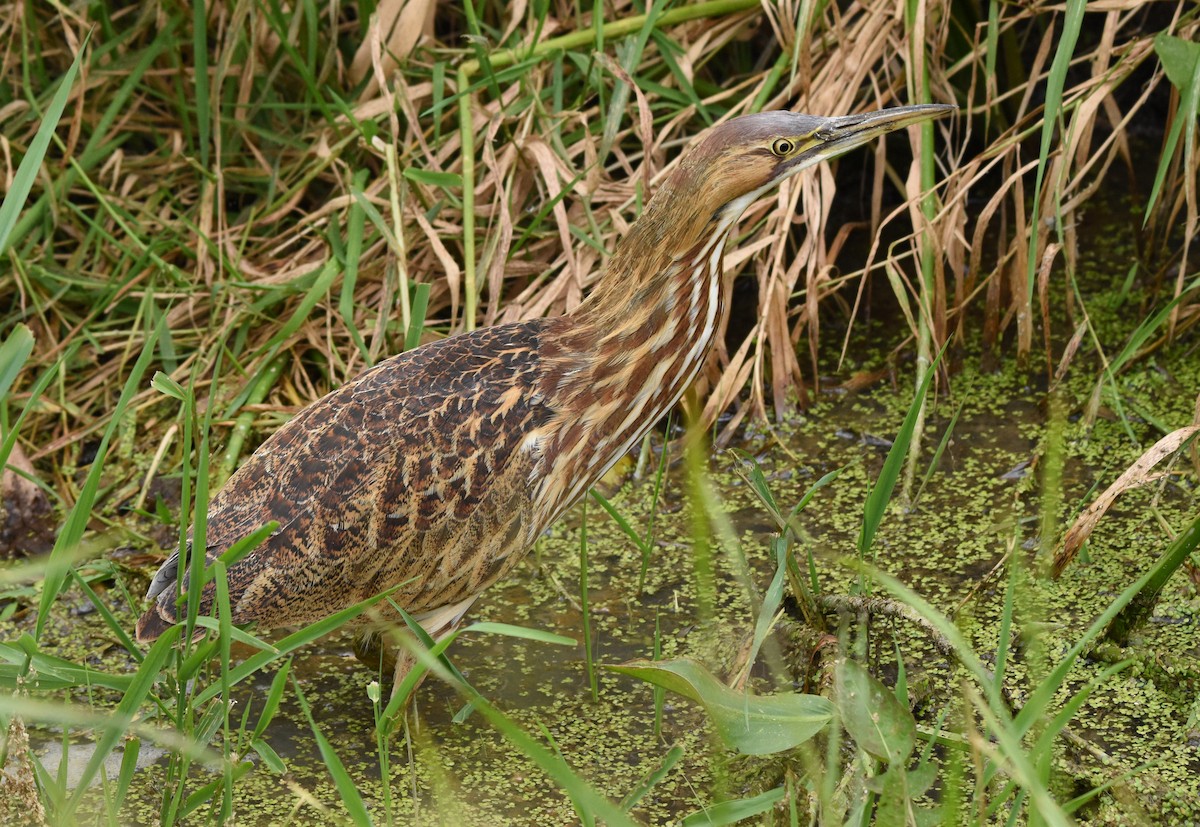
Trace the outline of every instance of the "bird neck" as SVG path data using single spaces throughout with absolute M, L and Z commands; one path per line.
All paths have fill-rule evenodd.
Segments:
M 722 286 L 722 259 L 728 228 L 712 220 L 701 233 L 690 233 L 673 239 L 661 232 L 654 214 L 643 215 L 613 253 L 587 300 L 569 315 L 574 333 L 563 343 L 570 354 L 581 357 L 581 369 L 573 375 L 578 393 L 605 388 L 617 398 L 663 397 L 663 412 L 670 408 L 694 378 L 709 351 L 725 315 Z
M 586 301 L 569 314 L 576 326 L 603 350 L 611 349 L 616 357 L 623 360 L 637 357 L 646 338 L 655 340 L 650 359 L 659 360 L 664 341 L 676 344 L 667 350 L 682 350 L 684 338 L 693 344 L 698 338 L 711 337 L 713 330 L 703 323 L 711 314 L 714 325 L 720 321 L 720 285 L 722 256 L 728 232 L 737 216 L 726 210 L 705 210 L 692 176 L 677 174 L 665 182 L 623 239 L 618 243 Z M 681 331 L 686 334 L 678 340 L 672 335 Z
M 696 233 L 687 251 L 675 253 L 644 214 L 610 259 L 589 299 L 545 331 L 540 349 L 544 394 L 560 419 L 539 447 L 551 465 L 567 469 L 570 473 L 548 474 L 547 518 L 553 518 L 597 480 L 673 407 L 700 370 L 727 315 L 721 280 L 723 251 L 730 222 L 714 223 L 711 233 Z

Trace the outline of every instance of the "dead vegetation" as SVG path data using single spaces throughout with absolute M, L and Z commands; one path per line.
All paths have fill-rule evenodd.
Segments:
M 754 285 L 755 306 L 736 305 L 736 330 L 714 356 L 698 387 L 706 423 L 728 410 L 723 437 L 747 418 L 785 413 L 816 387 L 819 338 L 850 339 L 869 290 L 893 290 L 920 356 L 947 342 L 981 346 L 987 358 L 1044 360 L 1049 374 L 1084 347 L 1093 353 L 1117 346 L 1090 338 L 1073 281 L 1079 259 L 1076 228 L 1090 199 L 1103 187 L 1149 187 L 1140 153 L 1155 151 L 1182 104 L 1156 60 L 1153 37 L 1162 31 L 1195 41 L 1198 13 L 1190 3 L 1111 0 L 1088 3 L 1078 22 L 1056 4 L 750 2 L 728 0 L 671 9 L 647 21 L 633 4 L 617 0 L 594 22 L 591 3 L 436 4 L 429 0 L 382 0 L 367 21 L 350 5 L 215 1 L 199 12 L 168 4 L 76 7 L 13 3 L 0 9 L 0 179 L 8 186 L 56 83 L 91 28 L 95 31 L 56 139 L 0 267 L 0 332 L 22 321 L 36 336 L 32 375 L 67 361 L 21 431 L 30 457 L 57 477 L 45 481 L 69 502 L 76 493 L 73 469 L 103 423 L 149 331 L 165 317 L 160 368 L 215 406 L 218 434 L 272 427 L 274 412 L 295 410 L 420 335 L 426 339 L 478 325 L 564 312 L 580 301 L 609 251 L 685 143 L 711 123 L 756 109 L 785 108 L 832 115 L 924 100 L 959 103 L 963 112 L 925 135 L 898 136 L 842 163 L 860 175 L 822 166 L 751 209 L 725 266 Z M 1181 140 L 1164 162 L 1165 178 L 1146 220 L 1136 277 L 1154 307 L 1186 292 L 1188 243 L 1196 228 L 1196 159 Z M 149 386 L 135 400 L 118 451 L 165 455 L 176 434 Z M 1200 303 L 1184 295 L 1158 336 L 1174 336 L 1197 322 Z M 112 502 L 134 502 L 149 477 L 116 483 Z M 29 379 L 11 397 L 19 410 Z M 1043 139 L 1048 163 L 1036 174 Z

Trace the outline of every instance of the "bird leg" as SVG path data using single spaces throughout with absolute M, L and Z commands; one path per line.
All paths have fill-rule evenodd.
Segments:
M 396 660 L 396 649 L 385 644 L 383 631 L 378 628 L 369 628 L 355 634 L 352 641 L 352 650 L 357 660 L 373 673 L 382 676 L 394 671 Z
M 418 662 L 412 647 L 423 645 L 409 636 L 405 639 L 400 639 L 400 635 L 406 635 L 405 629 L 393 627 L 389 628 L 372 627 L 359 633 L 354 637 L 352 648 L 357 659 L 379 676 L 391 671 L 393 676 L 392 693 L 396 692 L 408 674 Z M 466 612 L 476 599 L 477 595 L 465 600 L 424 613 L 419 614 L 414 617 L 429 636 L 437 643 L 454 633 L 459 627 Z M 414 693 L 424 679 L 424 674 L 413 688 Z M 393 637 L 390 642 L 384 637 Z
M 393 651 L 394 657 L 393 680 L 391 697 L 394 698 L 397 692 L 412 669 L 418 661 L 412 650 L 401 643 Z M 424 681 L 428 674 L 427 670 L 417 681 L 405 701 L 406 705 L 411 703 L 414 695 Z M 410 640 L 405 642 L 410 646 L 420 646 L 420 642 Z
M 478 597 L 477 594 L 458 602 L 414 616 L 417 621 L 435 643 L 439 643 L 454 633 L 460 625 L 466 613 Z M 417 641 L 401 641 L 397 648 L 393 679 L 393 695 L 397 690 L 409 672 L 417 663 L 417 658 L 410 647 L 420 645 Z M 423 675 L 414 687 L 413 692 L 419 687 L 425 676 Z

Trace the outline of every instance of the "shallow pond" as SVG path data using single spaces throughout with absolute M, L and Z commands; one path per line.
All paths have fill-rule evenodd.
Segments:
M 955 405 L 963 406 L 946 452 L 911 512 L 892 511 L 877 538 L 875 561 L 947 611 L 956 615 L 984 657 L 993 650 L 1003 577 L 987 576 L 1010 548 L 1029 561 L 1036 552 L 1044 494 L 1029 464 L 1044 448 L 1040 393 L 1012 372 L 987 376 L 963 373 L 930 424 L 930 440 L 939 438 Z M 658 824 L 714 801 L 767 789 L 781 779 L 786 761 L 733 757 L 708 733 L 702 714 L 686 701 L 667 696 L 657 736 L 651 687 L 600 669 L 598 700 L 591 699 L 583 646 L 565 647 L 492 635 L 468 634 L 449 653 L 469 681 L 524 729 L 554 744 L 575 771 L 611 798 L 620 800 L 656 769 L 671 746 L 682 746 L 685 755 L 633 811 L 642 820 Z M 588 510 L 589 588 L 596 661 L 605 664 L 652 656 L 657 628 L 663 657 L 689 655 L 725 675 L 750 636 L 755 617 L 734 573 L 739 552 L 727 546 L 716 551 L 716 600 L 712 617 L 703 618 L 697 597 L 692 519 L 680 464 L 667 474 L 644 591 L 637 589 L 642 554 L 594 502 Z M 1188 720 L 1200 657 L 1194 586 L 1177 576 L 1134 647 L 1140 665 L 1102 687 L 1077 717 L 1076 730 L 1114 763 L 1076 769 L 1095 783 L 1152 758 L 1159 762 L 1128 781 L 1128 789 L 1148 791 L 1139 805 L 1148 813 L 1200 819 L 1200 759 Z M 577 821 L 569 800 L 534 764 L 477 714 L 455 724 L 463 700 L 445 684 L 428 679 L 417 692 L 414 730 L 393 745 L 391 781 L 396 817 L 404 823 L 565 824 Z M 845 592 L 855 576 L 837 562 L 852 555 L 866 493 L 904 412 L 902 396 L 883 381 L 866 394 L 824 398 L 803 418 L 750 438 L 740 447 L 756 456 L 780 504 L 789 509 L 819 476 L 841 467 L 839 478 L 817 494 L 800 518 L 828 590 Z M 1158 516 L 1175 526 L 1196 501 L 1177 485 L 1129 494 L 1106 519 L 1091 544 L 1091 563 L 1074 565 L 1061 582 L 1040 585 L 1022 618 L 1051 661 L 1166 544 Z M 348 637 L 334 636 L 300 651 L 293 667 L 324 736 L 328 737 L 368 803 L 379 807 L 379 766 L 367 685 L 373 677 L 352 657 Z M 581 637 L 578 508 L 508 580 L 484 594 L 471 616 Z M 322 806 L 338 812 L 340 800 L 305 719 L 289 693 L 266 738 L 288 767 L 282 776 L 260 766 L 236 784 L 235 809 L 242 823 L 274 824 L 287 814 L 314 820 Z M 1097 479 L 1105 483 L 1138 453 L 1113 422 L 1101 418 L 1086 440 L 1083 423 L 1067 424 L 1061 511 L 1064 524 Z M 774 526 L 733 469 L 740 461 L 727 453 L 713 459 L 714 482 L 762 590 L 773 572 L 766 543 Z M 908 629 L 876 629 L 885 674 L 893 637 L 903 643 L 910 684 L 924 687 L 923 714 L 933 717 L 953 692 L 952 673 Z M 77 594 L 59 602 L 70 644 L 98 656 L 111 635 Z M 1165 360 L 1149 374 L 1160 378 L 1135 391 L 1165 421 L 1184 423 L 1188 417 L 1186 396 L 1160 392 L 1179 380 L 1177 365 Z M 160 802 L 163 761 L 138 772 L 127 805 L 131 823 L 154 822 Z M 627 482 L 611 502 L 640 532 L 647 523 L 653 481 Z M 262 705 L 272 674 L 260 674 L 235 693 L 240 705 Z M 1019 657 L 1010 670 L 1013 693 L 1028 692 L 1027 662 Z M 35 731 L 35 746 L 51 760 L 58 745 Z M 117 589 L 107 590 L 114 611 L 133 619 Z M 1104 664 L 1081 666 L 1080 684 Z M 1093 816 L 1124 808 L 1113 798 Z
M 1060 392 L 1062 416 L 1049 428 L 1044 380 L 1011 365 L 996 374 L 979 372 L 979 355 L 967 355 L 930 418 L 909 509 L 894 504 L 875 539 L 872 563 L 894 574 L 954 619 L 986 662 L 995 653 L 1007 554 L 1031 571 L 1043 547 L 1043 523 L 1057 534 L 1163 431 L 1191 423 L 1200 377 L 1195 331 L 1116 378 L 1128 427 L 1103 396 L 1094 422 L 1083 415 L 1097 379 L 1092 360 L 1079 360 Z M 715 739 L 698 708 L 667 694 L 658 733 L 652 687 L 598 668 L 598 697 L 592 698 L 584 648 L 469 632 L 448 653 L 470 683 L 533 738 L 559 752 L 574 771 L 610 799 L 620 801 L 656 772 L 673 746 L 683 755 L 632 809 L 639 821 L 665 823 L 712 803 L 766 791 L 799 771 L 789 758 L 737 757 Z M 744 461 L 727 452 L 712 457 L 709 475 L 732 531 L 711 539 L 711 557 L 698 552 L 716 520 L 694 518 L 686 468 L 676 444 L 657 504 L 653 548 L 640 590 L 641 552 L 594 501 L 587 510 L 590 603 L 595 662 L 604 665 L 660 655 L 697 658 L 723 679 L 745 653 L 756 618 L 739 573 L 746 566 L 760 594 L 775 572 L 768 544 L 774 525 L 736 470 Z M 1200 740 L 1195 719 L 1200 687 L 1196 584 L 1181 572 L 1168 585 L 1152 618 L 1125 653 L 1135 664 L 1099 687 L 1075 718 L 1056 779 L 1064 800 L 1110 780 L 1112 789 L 1076 814 L 1083 823 L 1200 822 Z M 745 436 L 738 447 L 759 462 L 779 504 L 789 510 L 822 475 L 841 470 L 797 518 L 826 593 L 845 594 L 859 577 L 843 563 L 854 554 L 865 498 L 911 400 L 911 365 L 859 392 L 822 392 L 804 415 Z M 567 795 L 477 712 L 457 721 L 464 700 L 447 685 L 431 678 L 418 689 L 410 729 L 392 742 L 389 784 L 397 823 L 571 825 L 579 820 Z M 1153 561 L 1197 506 L 1195 471 L 1182 466 L 1153 485 L 1125 494 L 1101 523 L 1082 559 L 1058 581 L 1034 579 L 1017 610 L 1019 643 L 1006 672 L 1009 691 L 1018 702 L 1112 599 Z M 315 719 L 378 821 L 384 813 L 369 683 L 375 678 L 352 657 L 349 637 L 337 634 L 298 651 L 292 669 Z M 261 825 L 336 820 L 344 807 L 306 719 L 290 690 L 264 738 L 287 766 L 277 775 L 261 762 L 236 784 L 232 802 L 239 823 Z M 576 508 L 511 576 L 482 596 L 470 616 L 582 638 L 579 559 L 582 511 Z M 887 681 L 895 677 L 899 650 L 921 722 L 960 702 L 960 674 L 902 621 L 874 622 L 869 661 Z M 135 667 L 89 601 L 75 588 L 60 600 L 41 642 L 42 650 L 116 672 Z M 120 821 L 154 824 L 160 807 L 167 759 L 145 744 Z M 1141 310 L 1118 302 L 1101 263 L 1088 258 L 1082 268 L 1098 286 L 1087 310 L 1118 348 Z M 657 436 L 649 473 L 610 492 L 613 505 L 643 537 L 652 513 L 653 467 L 663 447 Z M 151 565 L 94 583 L 107 606 L 132 629 L 135 603 Z M 793 663 L 794 688 L 810 691 L 790 620 L 764 650 L 764 658 Z M 267 670 L 235 689 L 234 723 L 248 705 L 253 724 L 274 675 Z M 51 729 L 31 727 L 34 748 L 52 773 L 57 772 L 62 739 Z M 1083 661 L 1069 685 L 1076 689 L 1103 671 L 1104 661 Z M 961 405 L 945 451 L 922 487 L 931 454 Z M 90 757 L 86 742 L 75 736 L 65 766 L 77 769 Z M 5 640 L 32 628 L 33 613 L 24 601 Z M 98 790 L 83 804 L 81 824 L 104 818 Z M 872 355 L 844 366 L 841 375 L 884 367 L 883 357 Z M 764 669 L 750 678 L 759 691 L 775 690 Z M 855 337 L 886 338 L 886 328 L 862 326 Z M 217 777 L 195 768 L 189 792 Z M 115 694 L 98 689 L 91 695 L 100 706 L 115 702 Z

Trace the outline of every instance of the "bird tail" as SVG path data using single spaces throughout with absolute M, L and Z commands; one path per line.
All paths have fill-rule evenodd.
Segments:
M 135 631 L 135 637 L 138 642 L 143 644 L 152 642 L 177 622 L 176 618 L 167 616 L 166 610 L 156 602 L 137 621 Z
M 179 619 L 175 598 L 178 589 L 179 565 L 179 554 L 177 549 L 164 562 L 155 574 L 147 591 L 146 598 L 155 602 L 138 620 L 135 628 L 135 640 L 143 644 L 153 642 L 168 629 L 177 624 Z M 206 549 L 206 564 L 211 565 L 218 555 L 215 549 Z M 197 626 L 193 633 L 194 640 L 204 636 L 205 628 Z M 181 587 L 185 593 L 188 589 L 189 573 L 185 571 Z M 211 605 L 211 597 L 201 603 L 202 612 L 207 604 Z M 211 592 L 211 584 L 205 589 Z M 189 551 L 191 546 L 189 539 Z

